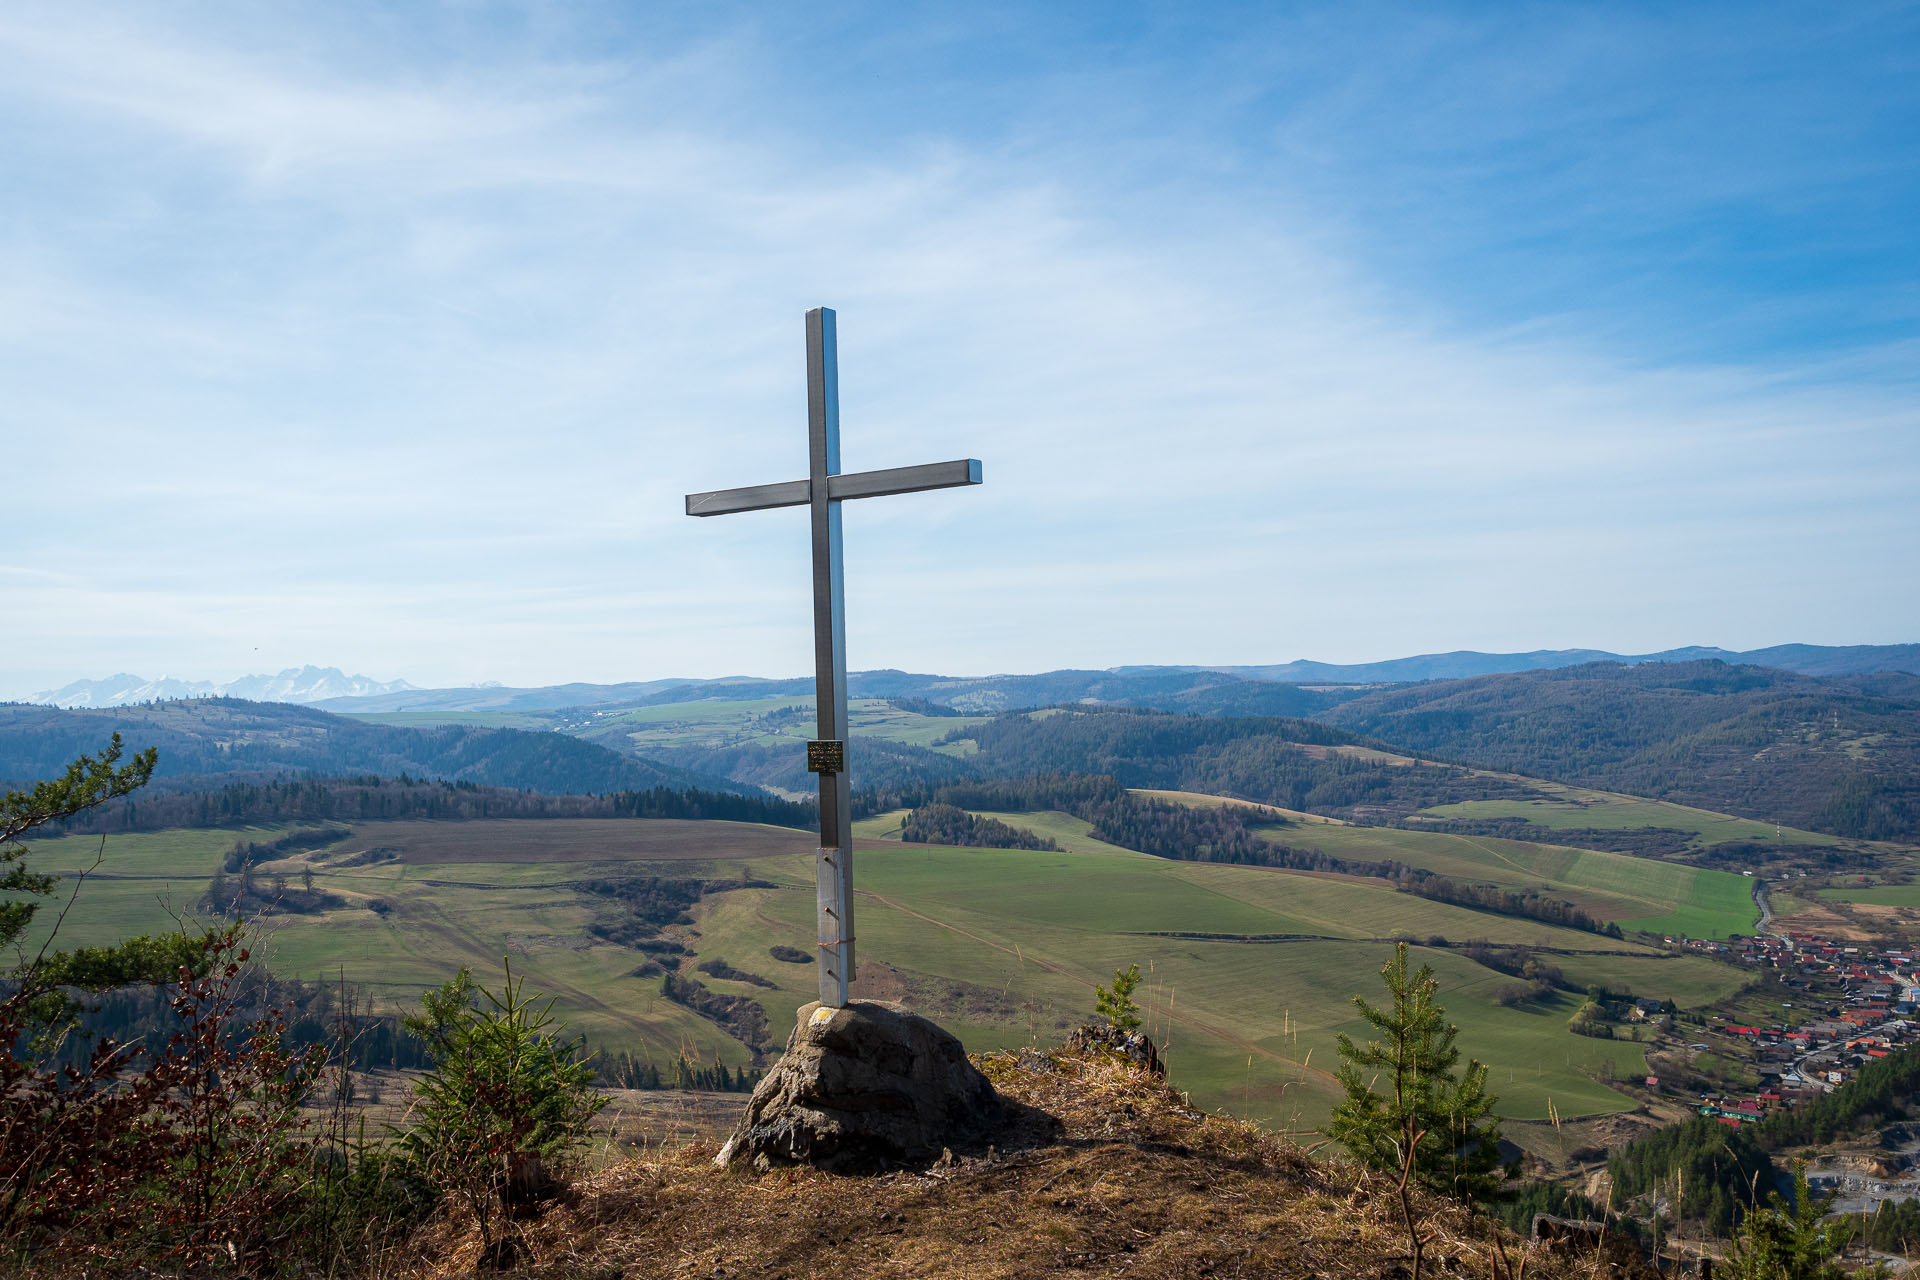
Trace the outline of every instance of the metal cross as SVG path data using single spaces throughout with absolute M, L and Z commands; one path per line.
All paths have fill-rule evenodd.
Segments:
M 808 479 L 686 495 L 686 513 L 691 516 L 711 516 L 806 504 L 811 510 L 813 600 L 818 744 L 809 744 L 809 768 L 817 770 L 819 785 L 819 843 L 817 863 L 820 1002 L 831 1007 L 845 1006 L 855 969 L 852 884 L 851 790 L 844 765 L 848 725 L 840 503 L 845 500 L 976 484 L 982 481 L 981 462 L 969 459 L 841 475 L 835 311 L 819 307 L 806 313 L 810 471 Z

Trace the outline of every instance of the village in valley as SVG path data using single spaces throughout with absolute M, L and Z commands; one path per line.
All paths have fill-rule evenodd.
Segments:
M 1725 1105 L 1716 1113 L 1734 1124 L 1761 1118 L 1772 1105 L 1790 1104 L 1796 1097 L 1827 1093 L 1852 1079 L 1860 1067 L 1920 1037 L 1920 978 L 1910 951 L 1847 945 L 1809 933 L 1787 932 L 1779 936 L 1736 937 L 1720 942 L 1690 939 L 1665 939 L 1686 948 L 1769 969 L 1779 989 L 1801 995 L 1799 1001 L 1781 1001 L 1781 1018 L 1761 1027 L 1712 1018 L 1702 1033 L 1711 1041 L 1688 1045 L 1691 1050 L 1720 1052 L 1743 1060 L 1764 1085 L 1762 1091 L 1736 1105 Z
M 1764 1023 L 1750 1012 L 1746 1022 L 1724 1013 L 1697 1012 L 1677 1022 L 1664 1002 L 1642 998 L 1631 1002 L 1628 1019 L 1666 1025 L 1676 1043 L 1663 1053 L 1649 1054 L 1650 1065 L 1663 1059 L 1679 1068 L 1670 1075 L 1649 1074 L 1643 1083 L 1649 1096 L 1680 1102 L 1733 1129 L 1759 1125 L 1770 1116 L 1802 1107 L 1855 1081 L 1864 1068 L 1920 1041 L 1920 958 L 1912 948 L 1854 941 L 1783 927 L 1776 933 L 1711 939 L 1664 937 L 1665 945 L 1761 970 L 1761 980 L 1739 1004 L 1750 1010 L 1761 996 L 1777 1006 L 1777 1016 Z M 1834 1197 L 1831 1212 L 1859 1213 L 1920 1195 L 1920 1130 L 1895 1122 L 1867 1141 L 1815 1153 L 1808 1164 L 1809 1185 Z M 1712 1084 L 1694 1070 L 1708 1063 L 1719 1078 L 1742 1077 L 1743 1088 Z

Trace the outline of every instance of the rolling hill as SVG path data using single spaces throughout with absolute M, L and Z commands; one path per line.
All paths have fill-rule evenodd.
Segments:
M 201 698 L 110 709 L 65 710 L 32 704 L 0 705 L 0 779 L 15 784 L 55 775 L 80 754 L 101 751 L 114 731 L 122 734 L 129 749 L 159 748 L 158 784 L 179 787 L 241 775 L 301 774 L 411 776 L 555 793 L 598 793 L 659 787 L 741 791 L 749 787 L 644 760 L 560 733 L 452 725 L 424 729 L 373 724 L 307 707 L 223 698 Z
M 1376 819 L 1400 817 L 1436 804 L 1523 795 L 1524 786 L 1457 767 L 1414 760 L 1357 735 L 1308 721 L 1284 718 L 1217 718 L 1115 710 L 1063 710 L 1051 713 L 1009 715 L 953 732 L 975 748 L 968 758 L 980 776 L 1007 778 L 1050 772 L 1107 775 L 1127 787 L 1205 792 L 1317 813 Z
M 1589 649 L 1545 650 L 1517 653 L 1451 652 L 1357 664 L 1334 664 L 1306 661 L 1260 666 L 1228 666 L 1215 669 L 1258 679 L 1278 681 L 1392 683 L 1457 679 L 1490 674 L 1563 668 L 1606 661 L 1628 665 L 1716 660 L 1815 675 L 1864 674 L 1887 671 L 1920 673 L 1920 644 L 1830 646 L 1788 644 L 1747 651 L 1732 651 L 1710 646 L 1692 646 L 1634 656 Z
M 1203 714 L 1307 716 L 1356 694 L 1356 690 L 1332 687 L 1407 683 L 1615 662 L 1629 665 L 1721 660 L 1816 675 L 1920 672 L 1920 645 L 1830 646 L 1792 644 L 1742 652 L 1700 646 L 1629 656 L 1589 648 L 1499 654 L 1465 650 L 1350 665 L 1303 660 L 1279 664 L 1139 666 L 968 677 L 876 670 L 850 673 L 853 697 L 917 699 L 968 712 L 997 712 L 1068 703 L 1097 702 Z M 329 710 L 352 714 L 415 713 L 554 712 L 573 708 L 656 705 L 664 702 L 712 699 L 734 700 L 811 693 L 811 680 L 730 677 L 715 679 L 664 679 L 614 684 L 575 683 L 531 688 L 492 687 L 408 689 L 332 698 L 319 703 Z
M 1625 666 L 1609 663 L 1433 683 L 1371 693 L 1323 713 L 1326 723 L 1474 767 L 1515 772 L 1765 819 L 1854 838 L 1911 840 L 1920 837 L 1920 678 L 1903 675 L 1815 677 L 1756 667 L 1703 661 Z
M 1456 766 L 1417 761 L 1350 732 L 1294 717 L 1223 717 L 1110 707 L 1058 708 L 990 717 L 931 715 L 880 699 L 856 699 L 852 704 L 850 754 L 859 792 L 911 803 L 913 797 L 962 780 L 1062 773 L 1110 775 L 1126 786 L 1203 791 L 1341 816 L 1401 817 L 1432 805 L 1532 794 L 1527 784 L 1486 777 Z M 796 795 L 811 789 L 800 745 L 814 731 L 810 705 L 783 697 L 742 703 L 710 700 L 610 712 L 577 731 L 646 757 Z
M 958 1034 L 974 1050 L 1027 1044 L 1084 1020 L 1095 984 L 1137 961 L 1148 976 L 1142 1001 L 1178 1085 L 1204 1104 L 1302 1128 L 1319 1123 L 1337 1095 L 1329 1071 L 1335 1034 L 1362 1030 L 1349 996 L 1368 988 L 1398 933 L 1414 937 L 1440 976 L 1464 1043 L 1490 1063 L 1503 1098 L 1503 1112 L 1519 1119 L 1628 1110 L 1633 1105 L 1604 1081 L 1644 1070 L 1644 1044 L 1573 1035 L 1567 1022 L 1591 982 L 1672 998 L 1684 1007 L 1722 997 L 1746 981 L 1738 971 L 1706 959 L 1426 900 L 1376 880 L 1154 858 L 1091 839 L 1051 852 L 955 848 L 863 839 L 857 856 L 861 947 L 857 995 L 903 1000 Z M 556 997 L 570 1028 L 611 1049 L 671 1062 L 675 1053 L 737 1065 L 766 1060 L 798 1006 L 811 998 L 817 977 L 809 964 L 788 962 L 777 951 L 808 953 L 815 925 L 813 854 L 805 832 L 730 822 L 499 820 L 469 822 L 366 822 L 275 853 L 252 873 L 259 884 L 308 884 L 325 896 L 322 909 L 272 916 L 262 943 L 268 963 L 281 976 L 344 980 L 376 993 L 380 1008 L 407 1007 L 463 964 L 496 975 L 502 956 L 533 986 Z M 200 903 L 238 839 L 271 844 L 273 830 L 181 830 L 111 836 L 61 936 L 70 946 L 173 928 L 174 914 Z M 1684 905 L 1695 892 L 1684 874 L 1630 886 L 1602 863 L 1542 856 L 1539 873 L 1639 914 Z M 1514 1000 L 1513 977 L 1476 959 L 1469 942 L 1545 956 L 1565 979 L 1562 987 Z M 36 841 L 37 871 L 76 872 L 93 864 L 101 842 L 88 836 Z M 719 1018 L 685 1002 L 685 990 L 730 998 L 731 1013 Z M 683 988 L 679 999 L 662 989 L 668 970 L 701 988 Z M 740 1019 L 738 999 L 752 1003 L 761 1019 Z
M 851 673 L 848 680 L 851 697 L 910 700 L 965 713 L 993 713 L 1065 703 L 1104 703 L 1207 714 L 1306 715 L 1358 694 L 1359 690 L 1304 687 L 1201 668 L 1166 668 L 1116 670 L 1064 670 L 1038 674 L 956 677 L 882 670 Z M 400 713 L 452 715 L 497 713 L 548 714 L 565 721 L 568 712 L 640 708 L 709 701 L 751 701 L 776 697 L 792 699 L 812 696 L 812 678 L 769 679 L 735 677 L 711 680 L 668 680 L 612 685 L 573 684 L 531 689 L 490 688 L 407 691 L 374 696 L 334 698 L 315 704 L 344 714 L 373 715 Z

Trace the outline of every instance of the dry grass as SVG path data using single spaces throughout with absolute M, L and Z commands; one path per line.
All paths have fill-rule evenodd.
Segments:
M 586 1164 L 596 1169 L 664 1148 L 677 1148 L 691 1141 L 716 1141 L 732 1129 L 745 1110 L 748 1094 L 665 1089 L 637 1090 L 603 1087 L 597 1091 L 608 1103 L 593 1120 L 585 1154 Z M 355 1072 L 356 1096 L 345 1106 L 344 1130 L 352 1138 L 379 1146 L 388 1145 L 391 1133 L 413 1121 L 414 1089 L 422 1073 L 412 1071 Z M 302 1108 L 309 1123 L 318 1129 L 327 1123 L 335 1104 L 331 1094 L 310 1097 Z
M 514 1273 L 538 1278 L 734 1277 L 779 1280 L 938 1276 L 985 1280 L 1062 1276 L 1217 1277 L 1398 1277 L 1410 1274 L 1408 1244 L 1388 1182 L 1314 1157 L 1289 1141 L 1231 1119 L 1199 1113 L 1159 1082 L 1121 1064 L 1030 1051 L 976 1059 L 1005 1096 L 1023 1105 L 993 1146 L 919 1170 L 847 1178 L 803 1168 L 760 1174 L 714 1168 L 715 1145 L 706 1141 L 615 1165 L 583 1181 L 572 1200 L 519 1227 L 522 1252 Z M 1454 1207 L 1428 1202 L 1427 1276 L 1511 1280 L 1524 1257 L 1524 1274 L 1542 1278 L 1619 1273 L 1529 1249 L 1505 1235 L 1506 1264 L 1489 1255 L 1492 1226 Z M 418 1274 L 447 1278 L 474 1273 L 481 1249 L 471 1225 L 450 1216 L 421 1236 Z
M 458 822 L 360 822 L 353 825 L 354 841 L 341 847 L 342 856 L 370 848 L 394 848 L 410 865 L 438 864 L 708 860 L 809 854 L 817 845 L 817 837 L 810 832 L 744 823 L 666 819 L 623 820 L 601 819 L 539 820 L 505 819 Z

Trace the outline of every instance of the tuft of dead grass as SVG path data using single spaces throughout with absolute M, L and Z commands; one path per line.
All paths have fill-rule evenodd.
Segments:
M 1162 1082 L 1120 1062 L 1028 1050 L 974 1058 L 1004 1096 L 1018 1104 L 1008 1125 L 975 1154 L 947 1155 L 928 1168 L 852 1177 L 793 1167 L 765 1173 L 714 1168 L 715 1143 L 703 1141 L 612 1166 L 582 1182 L 569 1201 L 520 1226 L 516 1275 L 593 1280 L 681 1277 L 816 1280 L 917 1277 L 993 1280 L 1060 1276 L 1217 1277 L 1401 1277 L 1410 1274 L 1408 1245 L 1390 1183 L 1234 1119 L 1201 1112 Z M 1598 1261 L 1556 1257 L 1453 1205 L 1427 1200 L 1429 1276 L 1516 1280 L 1627 1273 Z M 472 1275 L 480 1264 L 478 1232 L 449 1215 L 418 1239 L 421 1274 L 437 1278 Z

